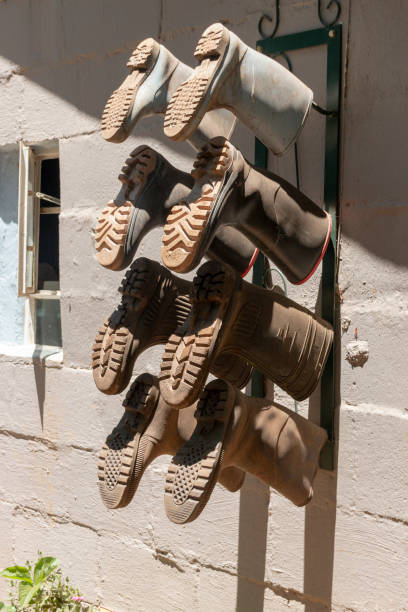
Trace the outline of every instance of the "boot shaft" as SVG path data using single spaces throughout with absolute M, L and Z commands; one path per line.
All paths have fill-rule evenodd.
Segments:
M 331 217 L 305 195 L 286 181 L 270 172 L 251 167 L 245 182 L 243 202 L 236 200 L 231 208 L 235 224 L 261 251 L 275 263 L 292 284 L 300 284 L 309 278 L 324 255 L 330 235 L 331 227 Z
M 224 320 L 224 333 L 218 347 L 218 352 L 228 351 L 245 359 L 298 401 L 305 399 L 310 395 L 318 383 L 332 343 L 333 332 L 329 324 L 285 296 L 273 291 L 267 290 L 242 281 L 240 288 L 231 294 L 229 311 Z
M 300 415 L 295 413 L 284 407 L 265 399 L 252 398 L 230 388 L 229 393 L 235 392 L 234 415 L 224 457 L 224 466 L 233 465 L 253 475 L 285 496 L 297 506 L 304 506 L 312 497 L 312 482 L 317 471 L 320 452 L 327 438 L 326 431 Z

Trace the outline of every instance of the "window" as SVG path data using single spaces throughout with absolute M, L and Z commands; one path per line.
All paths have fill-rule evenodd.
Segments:
M 19 255 L 18 296 L 25 296 L 25 325 L 24 342 L 30 344 L 58 347 L 62 347 L 60 307 L 59 258 L 59 234 L 60 188 L 58 149 L 54 146 L 31 146 L 21 143 L 20 148 L 19 171 Z

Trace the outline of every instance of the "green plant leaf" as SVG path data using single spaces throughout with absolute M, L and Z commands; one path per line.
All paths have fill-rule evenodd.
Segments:
M 4 569 L 0 574 L 0 576 L 7 578 L 11 580 L 20 580 L 27 583 L 32 584 L 32 580 L 29 571 L 26 567 L 20 566 L 12 566 Z
M 58 568 L 59 562 L 56 558 L 52 557 L 41 557 L 37 562 L 34 568 L 34 584 L 37 585 L 41 583 L 45 580 Z
M 21 605 L 23 605 L 27 598 L 28 593 L 32 590 L 33 586 L 28 583 L 24 582 L 20 582 L 18 592 L 19 601 Z
M 33 586 L 26 585 L 30 587 L 29 588 L 25 594 L 25 598 L 23 598 L 23 591 L 21 594 L 21 599 L 20 596 L 20 591 L 19 594 L 19 599 L 20 603 L 23 607 L 29 604 L 36 594 L 41 588 L 42 586 L 42 582 L 40 582 L 40 583 Z M 21 583 L 21 587 L 23 584 L 25 583 Z

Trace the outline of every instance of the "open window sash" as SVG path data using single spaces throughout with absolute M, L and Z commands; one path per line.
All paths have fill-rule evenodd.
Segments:
M 19 297 L 26 296 L 35 292 L 37 284 L 38 233 L 39 229 L 38 218 L 38 209 L 39 203 L 38 199 L 35 195 L 35 191 L 38 169 L 35 157 L 30 147 L 20 141 L 19 162 L 19 199 L 18 203 L 19 241 L 18 295 Z

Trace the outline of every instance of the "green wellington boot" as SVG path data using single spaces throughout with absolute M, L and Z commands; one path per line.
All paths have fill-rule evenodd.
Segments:
M 123 186 L 115 201 L 109 202 L 102 212 L 97 225 L 95 235 L 96 256 L 99 263 L 112 270 L 121 270 L 128 267 L 132 261 L 142 240 L 153 228 L 164 225 L 166 217 L 173 205 L 188 197 L 194 183 L 193 176 L 174 167 L 158 152 L 146 145 L 142 145 L 133 151 L 123 167 L 119 178 Z M 208 245 L 206 256 L 224 261 L 242 274 L 248 273 L 258 253 L 251 241 L 233 227 L 223 226 Z
M 238 230 L 277 265 L 292 283 L 300 284 L 309 279 L 316 269 L 323 257 L 329 242 L 331 229 L 331 216 L 293 186 L 270 172 L 254 168 L 231 143 L 219 136 L 206 144 L 198 154 L 192 174 L 195 182 L 191 192 L 172 208 L 165 224 L 162 242 L 162 261 L 168 268 L 178 272 L 188 272 L 198 265 L 216 233 L 225 228 Z
M 175 455 L 179 449 L 191 436 L 197 424 L 195 416 L 196 404 L 177 413 L 160 398 L 158 378 L 146 373 L 139 376 L 132 384 L 123 403 L 125 411 L 120 421 L 107 438 L 99 454 L 98 471 L 99 489 L 104 504 L 109 508 L 117 508 L 127 506 L 132 499 L 147 467 L 158 457 L 166 454 Z M 220 471 L 218 481 L 229 491 L 234 492 L 241 489 L 246 473 L 234 467 L 229 467 Z
M 308 398 L 318 384 L 332 344 L 333 334 L 331 326 L 320 318 L 280 293 L 264 289 L 244 281 L 230 268 L 218 262 L 212 261 L 202 265 L 195 276 L 191 295 L 192 309 L 187 318 L 168 339 L 162 359 L 160 379 L 160 389 L 165 401 L 176 408 L 183 408 L 197 400 L 205 383 L 212 363 L 226 352 L 245 360 L 298 401 Z
M 102 115 L 102 135 L 107 141 L 119 143 L 127 138 L 138 121 L 143 118 L 156 114 L 164 114 L 174 92 L 193 73 L 193 69 L 181 62 L 164 47 L 152 38 L 148 38 L 141 42 L 132 54 L 127 64 L 129 73 L 118 89 L 115 90 L 108 100 Z M 230 136 L 234 128 L 236 119 L 231 113 L 225 110 L 218 110 L 210 113 L 203 120 L 189 139 L 190 143 L 194 148 L 198 148 L 211 138 L 218 135 Z
M 175 92 L 167 109 L 164 122 L 164 133 L 173 140 L 190 139 L 206 112 L 213 109 L 229 109 L 270 149 L 277 155 L 283 154 L 297 138 L 309 113 L 314 93 L 294 75 L 274 60 L 250 48 L 233 33 L 220 23 L 215 23 L 207 28 L 199 41 L 194 54 L 199 64 L 192 74 Z
M 206 386 L 197 409 L 197 425 L 189 440 L 177 452 L 168 468 L 164 499 L 167 516 L 174 523 L 187 523 L 197 518 L 207 503 L 221 469 L 235 467 L 251 474 L 286 497 L 297 506 L 303 506 L 311 500 L 313 494 L 312 483 L 317 471 L 320 452 L 327 438 L 326 431 L 303 417 L 265 398 L 248 397 L 224 381 L 214 380 Z
M 124 390 L 130 382 L 135 361 L 142 352 L 152 346 L 166 343 L 179 325 L 183 323 L 190 313 L 191 307 L 190 298 L 191 282 L 177 277 L 158 263 L 145 258 L 139 258 L 132 265 L 126 274 L 119 289 L 122 296 L 121 303 L 99 329 L 96 336 L 92 354 L 92 364 L 94 381 L 98 389 L 107 394 L 117 394 Z M 252 368 L 246 361 L 231 355 L 222 355 L 211 367 L 211 371 L 218 377 L 225 379 L 240 388 L 246 385 L 252 373 Z

